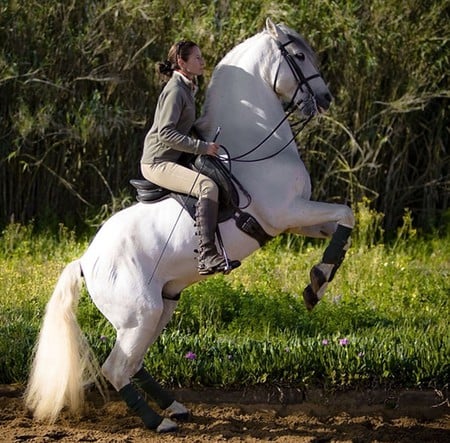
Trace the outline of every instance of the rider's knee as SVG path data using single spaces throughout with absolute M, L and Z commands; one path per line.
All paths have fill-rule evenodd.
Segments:
M 199 184 L 200 190 L 200 195 L 204 198 L 206 198 L 214 201 L 218 201 L 219 191 L 217 184 L 211 179 L 208 177 L 204 177 L 206 178 L 201 179 Z

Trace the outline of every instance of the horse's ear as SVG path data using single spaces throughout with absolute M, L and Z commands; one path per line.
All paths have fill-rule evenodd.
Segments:
M 266 30 L 273 38 L 278 39 L 278 36 L 279 32 L 277 27 L 269 17 L 266 20 Z
M 288 39 L 286 35 L 282 29 L 274 23 L 273 22 L 270 18 L 266 18 L 266 30 L 273 39 L 284 44 Z

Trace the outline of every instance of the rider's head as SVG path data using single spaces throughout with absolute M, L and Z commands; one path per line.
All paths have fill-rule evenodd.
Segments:
M 178 70 L 188 77 L 190 78 L 194 76 L 203 74 L 204 62 L 199 47 L 195 42 L 188 40 L 182 40 L 172 45 L 168 53 L 167 60 L 163 63 L 159 63 L 159 72 L 167 77 L 171 77 L 174 70 Z

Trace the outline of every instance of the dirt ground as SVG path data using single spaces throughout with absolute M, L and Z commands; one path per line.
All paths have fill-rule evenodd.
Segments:
M 437 391 L 411 391 L 389 392 L 383 391 L 349 392 L 324 395 L 320 390 L 303 392 L 297 390 L 269 389 L 255 389 L 244 391 L 224 391 L 213 389 L 175 391 L 177 399 L 189 407 L 192 415 L 188 421 L 180 422 L 179 430 L 172 434 L 159 435 L 142 427 L 140 420 L 130 414 L 123 402 L 112 392 L 107 404 L 95 393 L 88 394 L 87 413 L 78 420 L 63 418 L 54 425 L 39 424 L 32 420 L 23 408 L 21 387 L 0 385 L 0 441 L 5 443 L 16 442 L 88 442 L 101 443 L 185 442 L 303 442 L 450 442 L 450 407 L 447 394 Z

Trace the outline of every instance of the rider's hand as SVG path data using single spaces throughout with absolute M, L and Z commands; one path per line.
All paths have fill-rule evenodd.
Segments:
M 217 156 L 220 148 L 220 145 L 216 143 L 212 142 L 210 142 L 206 152 L 207 155 Z

